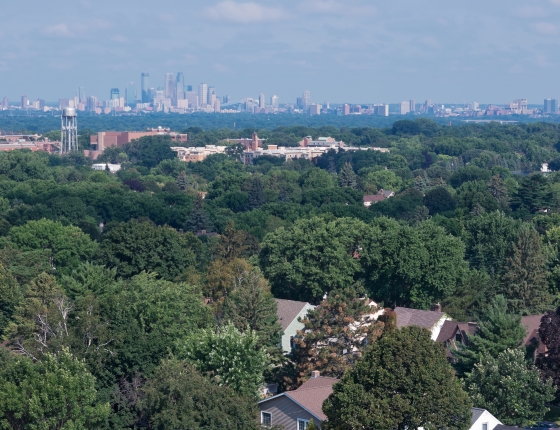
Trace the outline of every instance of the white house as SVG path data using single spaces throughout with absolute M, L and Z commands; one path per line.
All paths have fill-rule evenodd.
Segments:
M 285 353 L 290 353 L 294 346 L 293 339 L 297 334 L 297 331 L 303 329 L 304 325 L 298 321 L 298 318 L 302 318 L 306 315 L 308 311 L 314 309 L 315 307 L 306 302 L 277 299 L 276 300 L 278 307 L 277 314 L 284 333 L 282 337 L 282 348 Z
M 469 430 L 495 430 L 497 426 L 501 426 L 503 424 L 489 412 L 487 410 L 478 408 L 471 408 L 472 413 L 471 426 Z M 504 428 L 509 428 L 507 427 L 501 427 Z

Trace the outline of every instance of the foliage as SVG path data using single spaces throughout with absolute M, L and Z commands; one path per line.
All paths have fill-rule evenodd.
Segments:
M 487 409 L 497 418 L 508 425 L 525 426 L 541 420 L 548 409 L 544 404 L 553 400 L 554 387 L 551 380 L 542 381 L 539 373 L 532 363 L 527 362 L 523 351 L 518 349 L 508 349 L 503 351 L 496 357 L 486 355 L 480 363 L 476 364 L 472 372 L 465 380 L 465 387 L 475 407 Z
M 95 379 L 89 372 L 85 364 L 74 357 L 67 351 L 63 351 L 56 355 L 47 354 L 42 362 L 34 363 L 27 357 L 16 357 L 5 352 L 0 354 L 0 419 L 0 427 L 6 429 L 52 429 L 71 430 L 94 429 L 109 415 L 109 405 L 98 402 L 95 387 Z
M 428 330 L 412 326 L 389 332 L 369 348 L 353 370 L 346 373 L 340 382 L 333 387 L 333 392 L 323 405 L 323 409 L 328 418 L 326 427 L 330 429 L 383 428 L 405 429 L 423 427 L 427 429 L 445 428 L 466 430 L 470 427 L 471 417 L 470 402 L 467 395 L 462 389 L 446 359 L 443 346 L 432 341 Z
M 209 377 L 221 386 L 229 386 L 238 394 L 250 396 L 257 398 L 259 390 L 264 383 L 263 374 L 269 365 L 269 357 L 265 349 L 261 347 L 259 337 L 249 328 L 244 332 L 239 331 L 232 323 L 216 329 L 205 329 L 191 335 L 187 340 L 178 342 L 179 356 L 191 362 L 201 372 Z
M 560 369 L 558 365 L 560 361 L 560 307 L 555 311 L 549 311 L 542 317 L 539 332 L 539 339 L 547 350 L 539 354 L 536 359 L 536 366 L 540 369 L 542 377 L 552 380 L 556 389 L 557 393 L 560 392 Z
M 212 224 L 209 218 L 207 213 L 204 208 L 203 199 L 201 195 L 199 194 L 196 199 L 193 206 L 188 219 L 185 225 L 186 229 L 191 232 L 196 233 L 204 230 L 209 232 L 212 231 Z

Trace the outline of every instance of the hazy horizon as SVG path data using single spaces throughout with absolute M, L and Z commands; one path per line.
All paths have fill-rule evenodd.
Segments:
M 250 97 L 278 95 L 281 103 L 293 103 L 303 90 L 311 90 L 312 102 L 351 103 L 396 103 L 401 100 L 415 99 L 418 103 L 428 99 L 440 104 L 469 102 L 502 103 L 518 98 L 527 98 L 530 104 L 539 104 L 547 97 L 560 98 L 560 92 L 549 82 L 555 82 L 558 60 L 560 0 L 539 0 L 530 4 L 520 1 L 486 3 L 479 0 L 458 4 L 435 0 L 425 4 L 411 0 L 377 5 L 364 0 L 344 2 L 333 0 L 288 0 L 280 4 L 267 0 L 249 2 L 235 1 L 165 0 L 157 2 L 123 0 L 110 3 L 106 0 L 71 2 L 23 0 L 3 5 L 0 16 L 4 24 L 0 30 L 0 96 L 16 102 L 24 93 L 31 100 L 41 98 L 51 102 L 63 97 L 72 97 L 78 87 L 85 87 L 85 93 L 106 101 L 111 87 L 119 87 L 123 93 L 127 82 L 132 81 L 139 87 L 141 72 L 150 72 L 150 87 L 163 86 L 165 72 L 184 72 L 186 84 L 197 86 L 200 81 L 215 86 L 219 96 L 227 94 L 234 100 Z

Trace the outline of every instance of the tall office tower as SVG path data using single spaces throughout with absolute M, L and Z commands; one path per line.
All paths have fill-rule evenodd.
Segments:
M 126 93 L 125 97 L 126 103 L 128 106 L 132 106 L 136 104 L 136 90 L 135 83 L 133 82 L 129 82 L 126 89 Z
M 36 106 L 37 109 L 43 110 L 45 106 L 45 100 L 41 99 L 37 99 Z
M 274 109 L 278 109 L 279 105 L 279 98 L 275 95 L 271 97 L 271 105 Z
M 141 99 L 142 103 L 150 103 L 152 100 L 149 93 L 149 73 L 144 71 L 141 75 Z
M 219 99 L 216 99 L 213 105 L 214 109 L 214 112 L 217 113 L 221 112 L 221 103 Z
M 416 104 L 414 99 L 411 99 L 409 102 L 409 108 L 410 112 L 415 112 L 416 110 Z
M 110 93 L 110 100 L 119 100 L 120 98 L 120 92 L 118 88 L 111 88 Z
M 187 85 L 186 88 L 186 92 L 192 92 L 193 90 L 193 89 L 192 85 Z
M 307 90 L 303 92 L 302 100 L 303 104 L 302 108 L 303 107 L 305 108 L 311 105 L 311 100 L 310 91 Z
M 94 96 L 90 96 L 87 98 L 87 102 L 86 107 L 87 111 L 94 112 L 97 107 L 97 98 Z
M 62 112 L 61 119 L 61 137 L 60 154 L 65 154 L 69 152 L 78 150 L 77 123 L 77 112 L 75 108 L 64 108 Z
M 557 109 L 557 100 L 555 99 L 549 98 L 544 100 L 544 108 L 543 113 L 548 114 L 552 114 L 556 113 Z
M 198 94 L 195 92 L 191 91 L 187 91 L 185 95 L 186 100 L 188 100 L 188 105 L 190 109 L 196 109 L 199 107 Z
M 265 97 L 264 93 L 260 93 L 259 100 L 259 108 L 264 109 L 265 107 Z
M 184 75 L 181 71 L 177 74 L 176 85 L 176 96 L 177 100 L 183 100 L 185 97 L 185 92 Z
M 78 92 L 78 99 L 80 103 L 85 103 L 86 101 L 85 88 L 83 87 L 79 87 Z
M 9 99 L 6 97 L 3 98 L 2 106 L 4 109 L 8 109 L 9 105 Z
M 403 115 L 408 114 L 410 111 L 410 103 L 405 101 L 402 101 L 400 104 L 400 114 Z
M 176 82 L 173 73 L 166 73 L 165 78 L 165 87 L 164 94 L 165 98 L 174 99 L 176 99 Z
M 20 105 L 22 109 L 27 109 L 29 103 L 28 101 L 28 97 L 25 95 L 24 94 L 21 98 L 21 103 Z
M 229 95 L 224 95 L 222 98 L 223 105 L 224 104 L 228 104 L 230 101 Z
M 207 104 L 208 85 L 204 83 L 200 83 L 198 87 L 198 98 L 199 106 L 201 106 Z
M 216 88 L 214 87 L 208 87 L 207 100 L 207 104 L 213 107 L 217 98 L 216 92 Z

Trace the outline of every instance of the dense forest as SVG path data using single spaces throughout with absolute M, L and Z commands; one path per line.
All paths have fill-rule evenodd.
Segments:
M 508 348 L 519 344 L 519 317 L 557 309 L 560 289 L 560 173 L 540 173 L 542 162 L 560 171 L 560 126 L 549 123 L 446 126 L 424 119 L 396 121 L 390 128 L 282 127 L 257 129 L 270 143 L 294 145 L 304 136 L 331 136 L 352 145 L 390 148 L 390 152 L 333 150 L 314 161 L 259 157 L 252 166 L 241 164 L 234 150 L 196 163 L 179 162 L 167 136 L 145 137 L 120 148 L 109 148 L 100 159 L 123 165 L 118 173 L 91 170 L 91 161 L 79 153 L 62 156 L 24 150 L 0 153 L 0 327 L 5 343 L 0 355 L 0 417 L 3 428 L 63 428 L 63 421 L 72 421 L 76 428 L 256 428 L 255 402 L 264 381 L 277 382 L 282 390 L 298 386 L 314 368 L 349 382 L 361 364 L 329 353 L 322 358 L 300 339 L 295 355 L 285 357 L 277 347 L 281 335 L 274 298 L 324 303 L 305 324 L 316 323 L 314 345 L 321 345 L 321 320 L 337 313 L 356 319 L 369 311 L 355 298 L 368 297 L 384 307 L 402 306 L 428 310 L 437 303 L 456 321 L 518 321 L 494 356 L 483 356 L 489 369 L 526 359 Z M 481 367 L 473 368 L 479 350 L 463 351 L 456 371 L 465 376 L 469 399 L 455 384 L 449 387 L 464 402 L 484 402 L 483 387 L 492 388 Z M 387 321 L 367 330 L 369 342 L 379 345 L 365 353 L 365 360 L 380 364 L 384 359 L 376 351 L 388 342 L 407 342 L 427 336 L 424 332 L 381 335 L 392 325 Z M 213 144 L 226 137 L 248 137 L 255 129 L 227 130 L 184 126 L 193 145 Z M 527 376 L 541 409 L 508 420 L 525 425 L 536 420 L 554 391 L 550 381 L 540 385 L 534 368 Z M 362 197 L 382 191 L 393 191 L 395 195 L 365 208 Z M 325 408 L 335 414 L 344 400 L 342 391 Z M 435 369 L 452 376 L 446 361 Z M 53 427 L 25 427 L 40 420 Z

